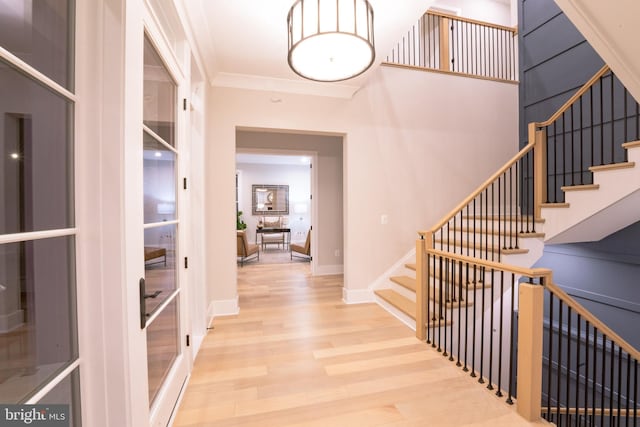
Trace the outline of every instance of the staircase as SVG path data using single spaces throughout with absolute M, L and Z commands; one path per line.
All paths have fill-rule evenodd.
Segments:
M 499 396 L 507 395 L 506 403 L 514 403 L 516 374 L 518 379 L 518 396 L 524 390 L 518 412 L 529 420 L 540 419 L 541 372 L 535 368 L 542 361 L 543 295 L 559 298 L 560 327 L 555 329 L 551 304 L 548 336 L 556 334 L 558 347 L 573 345 L 571 319 L 578 323 L 576 354 L 585 348 L 610 345 L 611 351 L 598 357 L 594 349 L 593 360 L 602 359 L 601 396 L 610 395 L 607 417 L 611 423 L 620 418 L 637 420 L 636 399 L 630 407 L 629 379 L 625 398 L 621 372 L 632 375 L 632 360 L 637 366 L 640 353 L 553 284 L 551 270 L 531 268 L 542 255 L 545 243 L 565 243 L 598 240 L 638 221 L 640 201 L 640 115 L 638 102 L 623 95 L 624 115 L 617 119 L 613 114 L 607 123 L 601 113 L 599 124 L 591 117 L 591 126 L 600 128 L 602 146 L 594 147 L 593 136 L 584 144 L 582 122 L 574 129 L 574 119 L 568 125 L 565 113 L 577 103 L 595 85 L 614 85 L 614 75 L 606 65 L 547 121 L 529 124 L 529 143 L 515 156 L 430 230 L 420 231 L 416 246 L 416 262 L 407 264 L 390 276 L 386 288 L 374 290 L 377 302 L 407 324 L 415 325 L 416 335 L 453 361 Z M 598 368 L 592 367 L 593 379 L 577 377 L 574 391 L 591 385 L 594 397 L 569 408 L 571 370 L 583 369 L 577 356 L 574 369 L 569 349 L 563 366 L 561 349 L 557 348 L 559 362 L 548 361 L 547 402 L 546 418 L 552 420 L 576 418 L 591 423 L 605 411 L 606 404 L 595 402 Z M 557 379 L 557 391 L 551 391 L 553 369 L 563 378 L 566 400 L 561 405 L 561 380 Z M 609 390 L 604 390 L 605 365 L 611 367 Z M 616 146 L 613 142 L 622 139 L 614 131 L 624 127 L 623 142 Z M 604 128 L 608 124 L 611 136 L 605 147 Z M 569 324 L 565 332 L 562 316 L 566 309 Z M 554 392 L 557 403 L 553 411 L 551 396 Z M 627 106 L 631 100 L 634 106 L 628 115 Z M 617 362 L 618 374 L 615 380 L 614 366 Z M 627 356 L 626 366 L 623 362 L 623 351 Z M 549 353 L 554 341 L 548 341 Z M 627 409 L 620 404 L 626 398 Z M 636 378 L 632 387 L 638 388 Z M 618 407 L 614 408 L 614 394 Z

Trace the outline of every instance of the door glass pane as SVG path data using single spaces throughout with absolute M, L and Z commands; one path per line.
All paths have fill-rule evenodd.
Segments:
M 152 403 L 159 389 L 163 383 L 174 361 L 179 353 L 178 332 L 178 308 L 179 294 L 175 299 L 168 304 L 161 313 L 151 324 L 147 326 L 147 347 L 148 369 L 149 391 L 149 401 Z
M 38 402 L 38 405 L 54 404 L 59 405 L 69 405 L 69 427 L 79 427 L 83 424 L 81 423 L 80 400 L 80 379 L 79 370 L 75 369 L 72 373 L 58 384 Z
M 24 401 L 64 368 L 78 356 L 76 330 L 75 263 L 74 237 L 68 236 L 0 245 L 0 403 L 19 403 Z
M 176 104 L 176 85 L 166 68 L 160 57 L 147 37 L 145 37 L 144 48 L 144 98 L 143 123 L 170 145 L 175 147 L 175 126 Z
M 0 45 L 36 69 L 67 89 L 73 90 L 73 42 L 74 38 L 73 29 L 73 0 L 0 0 Z
M 60 229 L 73 227 L 73 159 L 71 134 L 73 113 L 72 104 L 0 60 L 0 121 L 3 125 L 0 129 L 0 234 Z
M 143 170 L 144 176 L 144 221 L 146 224 L 176 219 L 176 157 L 175 153 L 149 135 L 145 131 L 144 136 Z
M 177 288 L 176 265 L 175 261 L 176 255 L 176 242 L 177 238 L 176 234 L 177 228 L 175 224 L 146 229 L 144 233 L 145 269 L 145 278 L 147 299 L 145 299 L 146 307 L 146 313 L 150 314 Z

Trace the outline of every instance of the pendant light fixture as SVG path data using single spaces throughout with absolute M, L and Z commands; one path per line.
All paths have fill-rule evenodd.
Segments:
M 288 62 L 293 71 L 305 78 L 316 81 L 331 82 L 344 80 L 358 76 L 371 66 L 375 58 L 373 18 L 373 9 L 367 0 L 296 0 L 290 10 L 287 18 L 288 30 Z

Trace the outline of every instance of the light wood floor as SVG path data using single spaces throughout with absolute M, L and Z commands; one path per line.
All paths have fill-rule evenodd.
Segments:
M 308 264 L 272 265 L 253 264 L 239 269 L 240 315 L 215 319 L 214 326 L 204 341 L 173 426 L 295 426 L 300 427 L 323 426 L 529 426 L 507 405 L 430 347 L 416 339 L 413 332 L 375 304 L 345 305 L 342 301 L 342 276 L 310 277 Z

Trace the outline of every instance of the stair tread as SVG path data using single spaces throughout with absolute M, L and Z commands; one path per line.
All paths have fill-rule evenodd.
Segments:
M 397 292 L 391 289 L 382 289 L 380 290 L 376 290 L 375 293 L 377 295 L 399 310 L 407 315 L 411 318 L 415 320 L 416 316 L 416 303 L 401 295 Z
M 542 203 L 541 206 L 543 208 L 569 208 L 570 206 L 570 204 L 565 202 L 560 202 L 562 203 Z
M 499 234 L 504 237 L 506 233 L 507 239 L 511 236 L 515 237 L 516 233 L 519 238 L 531 238 L 544 237 L 544 233 L 536 232 L 520 232 L 516 231 L 515 233 L 505 232 L 506 230 L 495 231 L 491 229 L 489 230 L 479 230 L 471 228 L 464 227 L 460 228 L 456 227 L 451 229 L 451 233 L 463 233 L 472 232 L 480 234 L 486 234 L 495 235 Z
M 627 142 L 622 144 L 622 147 L 626 149 L 637 147 L 640 147 L 640 140 L 636 140 L 638 141 L 633 141 Z
M 537 218 L 535 219 L 530 216 L 526 216 L 518 215 L 515 216 L 511 215 L 485 215 L 479 214 L 481 215 L 475 215 L 475 220 L 476 219 L 480 219 L 485 220 L 483 219 L 495 220 L 519 222 L 522 221 L 533 221 L 537 223 L 544 223 L 546 219 L 542 218 Z M 462 214 L 462 219 L 474 219 L 474 216 Z
M 409 263 L 405 264 L 405 267 L 410 270 L 416 271 L 416 263 Z
M 487 245 L 483 242 L 481 245 L 478 241 L 475 245 L 467 245 L 467 242 L 464 242 L 456 240 L 450 240 L 448 245 L 459 247 L 465 247 L 474 248 L 474 247 L 478 250 L 482 250 L 495 253 L 500 252 L 505 255 L 514 254 L 526 254 L 530 250 L 521 248 L 517 249 L 500 248 L 491 244 Z M 444 240 L 440 239 L 436 239 L 435 242 L 438 243 L 444 243 Z
M 620 163 L 616 163 L 604 165 L 592 166 L 588 169 L 592 172 L 593 172 L 622 169 L 627 168 L 631 168 L 635 167 L 635 162 L 624 162 Z
M 581 185 L 563 186 L 562 185 L 561 190 L 565 192 L 572 191 L 580 191 L 595 190 L 599 189 L 599 184 L 583 184 Z
M 415 320 L 415 314 L 416 308 L 415 303 L 391 289 L 375 290 L 375 294 L 411 318 Z M 438 320 L 433 320 L 433 319 L 425 324 L 425 327 L 439 327 Z M 446 323 L 441 318 L 440 322 L 440 326 L 450 326 L 453 322 L 448 318 Z
M 411 291 L 416 292 L 416 279 L 408 276 L 391 276 L 390 280 L 399 285 Z

